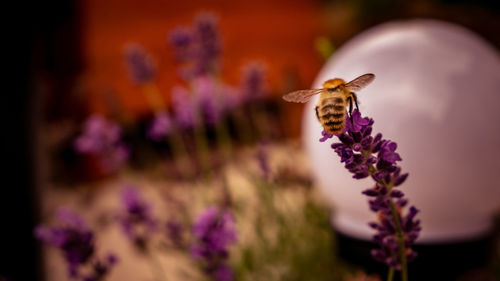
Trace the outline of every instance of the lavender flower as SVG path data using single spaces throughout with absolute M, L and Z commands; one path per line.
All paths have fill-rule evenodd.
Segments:
M 247 101 L 255 99 L 261 98 L 266 95 L 268 90 L 265 79 L 266 73 L 266 68 L 264 64 L 259 62 L 253 62 L 246 65 L 243 70 L 241 86 L 243 98 Z
M 146 250 L 146 246 L 147 240 L 156 229 L 157 222 L 153 217 L 151 213 L 151 205 L 143 199 L 136 188 L 132 186 L 128 186 L 123 189 L 121 193 L 121 197 L 124 208 L 124 210 L 118 217 L 122 227 L 122 229 L 126 236 L 141 250 Z
M 61 250 L 68 265 L 69 277 L 82 280 L 101 280 L 108 273 L 110 269 L 116 262 L 116 257 L 109 253 L 105 261 L 99 260 L 95 254 L 96 251 L 93 231 L 88 228 L 84 220 L 76 214 L 65 208 L 62 208 L 57 211 L 56 218 L 58 221 L 58 226 L 53 227 L 39 226 L 35 229 L 35 236 L 39 239 Z
M 217 18 L 212 14 L 207 13 L 196 16 L 193 27 L 189 28 L 178 28 L 173 30 L 168 36 L 168 40 L 174 49 L 176 60 L 185 64 L 181 71 L 181 77 L 187 79 L 191 79 L 198 76 L 205 75 L 216 72 L 221 52 L 221 40 L 218 28 Z
M 234 279 L 232 270 L 225 264 L 229 254 L 228 247 L 236 241 L 236 233 L 233 216 L 226 210 L 221 210 L 215 207 L 211 207 L 204 211 L 198 218 L 195 223 L 193 230 L 193 234 L 196 240 L 191 247 L 191 253 L 194 258 L 203 262 L 203 268 L 205 272 L 215 280 L 220 281 L 229 281 Z
M 166 232 L 167 236 L 172 243 L 172 244 L 178 248 L 182 248 L 184 247 L 183 228 L 181 224 L 176 220 L 172 219 L 169 219 L 165 225 L 166 229 Z
M 222 108 L 220 102 L 220 98 L 219 88 L 217 82 L 213 78 L 206 76 L 200 76 L 194 80 L 194 92 L 197 103 L 206 123 L 211 125 L 215 125 L 219 122 L 223 115 Z
M 421 229 L 419 220 L 414 220 L 418 210 L 412 206 L 404 217 L 401 210 L 407 205 L 408 200 L 404 198 L 404 192 L 394 188 L 402 184 L 408 178 L 408 173 L 401 174 L 401 168 L 396 164 L 403 159 L 396 151 L 397 143 L 383 139 L 381 133 L 372 136 L 373 119 L 367 118 L 362 118 L 359 111 L 355 110 L 352 115 L 352 120 L 347 116 L 346 125 L 344 131 L 336 136 L 341 141 L 330 145 L 340 157 L 341 162 L 345 164 L 346 169 L 353 174 L 353 178 L 360 179 L 370 176 L 376 183 L 374 187 L 362 193 L 371 198 L 368 202 L 371 210 L 379 214 L 379 221 L 370 223 L 371 227 L 377 231 L 373 238 L 380 245 L 380 249 L 373 250 L 372 254 L 375 259 L 385 263 L 389 266 L 400 270 L 407 265 L 401 265 L 403 255 L 406 261 L 412 261 L 418 254 L 410 248 L 417 238 Z M 334 136 L 323 131 L 320 141 L 323 142 Z
M 256 156 L 260 170 L 261 170 L 262 174 L 265 179 L 269 179 L 270 175 L 269 156 L 269 148 L 267 143 L 262 143 L 258 145 Z
M 174 107 L 175 119 L 179 126 L 185 129 L 190 129 L 194 128 L 197 124 L 197 116 L 196 107 L 190 97 L 189 93 L 187 89 L 181 86 L 175 86 L 172 90 L 172 102 Z
M 214 64 L 221 54 L 221 41 L 218 26 L 217 18 L 214 14 L 205 13 L 199 15 L 196 17 L 194 27 L 195 35 L 199 45 L 197 55 L 197 74 L 203 74 L 212 71 L 215 66 Z
M 99 156 L 101 165 L 103 169 L 110 172 L 118 170 L 126 161 L 129 155 L 129 150 L 127 146 L 121 142 L 121 130 L 118 124 L 107 120 L 100 115 L 94 114 L 85 121 L 84 129 L 81 135 L 74 140 L 74 147 L 77 152 L 84 154 L 90 153 Z
M 137 84 L 142 84 L 147 83 L 151 81 L 155 78 L 156 72 L 156 66 L 151 56 L 145 51 L 143 47 L 137 44 L 129 44 L 124 47 L 124 52 L 125 62 L 128 70 L 129 76 L 132 81 Z
M 173 126 L 172 121 L 169 115 L 166 111 L 161 111 L 157 112 L 149 128 L 148 129 L 147 134 L 149 138 L 155 141 L 160 141 L 166 137 L 171 131 Z
M 177 61 L 182 62 L 188 60 L 193 56 L 191 48 L 193 41 L 193 35 L 191 30 L 187 28 L 179 27 L 170 32 L 168 37 L 168 41 L 174 50 L 175 56 Z

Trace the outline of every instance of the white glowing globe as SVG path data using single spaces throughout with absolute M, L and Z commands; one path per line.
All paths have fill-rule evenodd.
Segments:
M 470 31 L 459 26 L 434 20 L 411 20 L 383 24 L 362 33 L 343 45 L 325 65 L 315 80 L 313 88 L 320 88 L 324 81 L 336 77 L 349 81 L 364 73 L 373 73 L 377 76 L 374 82 L 358 93 L 361 114 L 375 119 L 374 133 L 381 132 L 384 137 L 398 143 L 398 151 L 403 160 L 399 165 L 411 175 L 401 187 L 412 204 L 422 211 L 418 216 L 422 220 L 423 230 L 418 242 L 457 241 L 477 237 L 491 230 L 493 214 L 500 209 L 500 59 L 497 51 L 485 41 Z M 351 236 L 369 240 L 374 231 L 367 226 L 367 222 L 375 220 L 376 215 L 369 211 L 366 197 L 360 192 L 373 186 L 373 179 L 354 180 L 329 145 L 338 138 L 319 143 L 322 128 L 316 118 L 314 109 L 318 96 L 306 105 L 303 120 L 303 139 L 314 173 L 315 180 L 330 200 L 334 208 L 332 221 L 336 229 Z

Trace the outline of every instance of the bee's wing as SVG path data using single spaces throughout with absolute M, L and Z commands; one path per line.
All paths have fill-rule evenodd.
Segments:
M 360 90 L 369 84 L 374 80 L 375 76 L 374 74 L 369 73 L 360 76 L 353 80 L 345 84 L 345 88 L 346 88 L 350 91 L 358 91 Z
M 283 98 L 284 100 L 289 102 L 304 103 L 308 101 L 312 96 L 320 93 L 324 89 L 309 89 L 307 90 L 300 90 L 292 92 L 289 93 L 284 95 Z

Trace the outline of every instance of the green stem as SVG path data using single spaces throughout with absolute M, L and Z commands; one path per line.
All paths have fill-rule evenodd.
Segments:
M 219 149 L 223 150 L 224 157 L 223 161 L 227 161 L 231 158 L 232 143 L 231 138 L 226 124 L 223 120 L 223 122 L 216 125 L 216 130 L 217 144 Z
M 253 136 L 252 137 L 251 127 L 251 123 L 245 115 L 242 108 L 238 108 L 234 114 L 234 122 L 236 123 L 236 127 L 237 133 L 242 142 L 247 145 L 252 142 Z
M 407 263 L 406 258 L 406 253 L 405 248 L 404 237 L 402 232 L 402 228 L 400 222 L 399 216 L 394 205 L 391 198 L 390 205 L 390 206 L 392 213 L 393 219 L 395 223 L 396 227 L 396 233 L 399 246 L 401 265 L 401 271 L 402 281 L 408 281 Z
M 171 147 L 173 160 L 176 168 L 181 177 L 192 174 L 190 170 L 192 166 L 189 162 L 190 160 L 193 161 L 190 157 L 188 150 L 182 138 L 181 131 L 177 128 L 175 128 L 172 133 L 168 137 L 168 141 Z
M 195 129 L 195 139 L 196 147 L 200 162 L 202 173 L 205 177 L 205 179 L 209 179 L 211 176 L 211 163 L 209 147 L 208 141 L 206 136 L 205 125 L 201 123 L 200 127 Z
M 387 281 L 392 281 L 394 276 L 394 267 L 389 267 L 389 273 L 388 271 Z

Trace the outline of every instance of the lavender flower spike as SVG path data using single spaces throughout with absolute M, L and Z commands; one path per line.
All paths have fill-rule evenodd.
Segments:
M 116 257 L 110 253 L 105 260 L 101 260 L 96 257 L 95 240 L 94 232 L 90 230 L 83 219 L 68 209 L 64 208 L 60 208 L 57 212 L 56 216 L 57 222 L 57 226 L 51 227 L 40 225 L 35 230 L 35 236 L 44 242 L 60 249 L 68 265 L 68 270 L 70 278 L 75 278 L 83 280 L 102 280 L 116 262 Z
M 175 110 L 174 113 L 175 120 L 179 125 L 182 129 L 191 129 L 195 127 L 198 123 L 198 118 L 196 108 L 189 94 L 189 91 L 185 87 L 179 86 L 175 86 L 172 90 L 172 102 Z
M 197 219 L 193 228 L 193 234 L 196 240 L 191 247 L 191 254 L 193 258 L 202 262 L 204 272 L 216 281 L 230 281 L 234 279 L 234 275 L 232 269 L 227 266 L 226 261 L 229 255 L 228 248 L 230 245 L 236 242 L 236 233 L 233 216 L 228 210 L 221 210 L 215 207 L 212 207 L 205 210 Z
M 124 47 L 124 52 L 125 62 L 128 70 L 129 76 L 132 81 L 137 84 L 143 84 L 151 81 L 155 78 L 156 74 L 156 66 L 151 56 L 145 51 L 143 47 L 138 44 L 131 43 Z
M 197 56 L 196 74 L 200 75 L 214 71 L 216 61 L 218 60 L 222 50 L 221 38 L 218 25 L 218 20 L 215 15 L 208 13 L 202 13 L 197 16 L 194 23 L 194 27 L 195 37 L 198 43 Z
M 192 58 L 193 54 L 192 50 L 193 36 L 192 32 L 190 29 L 179 27 L 170 32 L 167 39 L 170 45 L 173 47 L 175 55 L 177 61 L 183 62 Z
M 173 126 L 171 118 L 169 114 L 165 111 L 161 111 L 157 112 L 149 128 L 148 129 L 147 134 L 149 138 L 155 141 L 160 141 L 166 137 L 171 131 Z
M 246 65 L 243 69 L 242 79 L 241 86 L 244 100 L 248 101 L 264 97 L 268 91 L 268 87 L 265 80 L 266 76 L 266 68 L 264 64 L 259 62 L 251 62 Z
M 151 234 L 156 230 L 157 222 L 153 217 L 151 213 L 151 205 L 144 200 L 136 188 L 132 186 L 126 186 L 121 193 L 121 197 L 124 208 L 123 212 L 118 217 L 122 227 L 122 229 L 125 234 L 133 243 L 137 247 L 142 250 L 146 250 L 147 241 Z
M 94 114 L 89 117 L 85 122 L 82 134 L 75 139 L 74 144 L 74 148 L 78 153 L 85 154 L 93 154 L 98 156 L 103 169 L 109 172 L 118 170 L 122 166 L 124 165 L 129 155 L 129 149 L 121 140 L 121 129 L 117 123 L 107 120 L 102 115 Z
M 221 97 L 219 91 L 219 86 L 216 81 L 212 78 L 208 76 L 199 76 L 194 81 L 194 92 L 197 103 L 200 109 L 203 116 L 205 122 L 210 125 L 214 126 L 219 122 L 223 115 L 221 104 Z
M 419 220 L 414 219 L 418 211 L 413 205 L 404 216 L 403 209 L 408 202 L 403 192 L 395 188 L 403 183 L 408 177 L 408 173 L 401 173 L 401 168 L 396 164 L 403 159 L 396 151 L 397 143 L 382 138 L 382 134 L 372 135 L 372 126 L 374 122 L 371 118 L 363 118 L 357 109 L 352 113 L 352 119 L 348 116 L 345 122 L 346 126 L 343 132 L 337 135 L 340 142 L 335 142 L 331 146 L 340 157 L 340 161 L 345 164 L 345 168 L 357 179 L 365 178 L 370 176 L 375 182 L 375 186 L 362 192 L 370 198 L 368 202 L 370 209 L 378 214 L 379 221 L 368 224 L 377 231 L 372 239 L 380 245 L 380 249 L 373 250 L 372 255 L 377 260 L 385 263 L 390 267 L 403 271 L 403 280 L 407 280 L 406 262 L 414 259 L 417 254 L 411 247 L 419 235 L 421 229 Z M 323 132 L 320 141 L 325 141 L 334 136 Z

